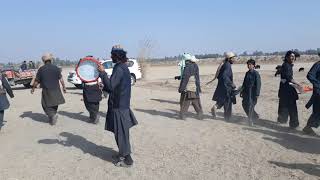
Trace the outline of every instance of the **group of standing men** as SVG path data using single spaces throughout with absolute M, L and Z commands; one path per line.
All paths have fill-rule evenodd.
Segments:
M 223 107 L 224 111 L 224 118 L 226 121 L 230 121 L 232 114 L 232 105 L 236 103 L 236 95 L 240 94 L 242 98 L 242 106 L 248 117 L 249 125 L 253 125 L 253 122 L 258 120 L 259 116 L 255 109 L 261 88 L 261 78 L 259 74 L 255 69 L 256 62 L 252 59 L 248 60 L 247 63 L 248 70 L 245 75 L 242 86 L 236 88 L 233 79 L 232 65 L 236 59 L 236 55 L 231 52 L 226 52 L 224 61 L 219 66 L 215 75 L 215 78 L 207 84 L 208 84 L 218 78 L 218 83 L 212 99 L 216 104 L 212 107 L 211 111 L 213 118 L 216 118 L 216 111 Z M 297 101 L 299 97 L 296 89 L 303 89 L 301 84 L 294 80 L 293 75 L 293 63 L 299 55 L 297 52 L 292 51 L 288 51 L 285 56 L 284 61 L 281 67 L 281 77 L 278 95 L 279 99 L 278 114 L 278 123 L 287 123 L 289 117 L 289 126 L 294 129 L 299 126 L 298 113 L 296 101 Z M 197 65 L 198 60 L 193 56 L 189 54 L 184 54 L 182 60 L 184 63 L 179 62 L 179 65 L 185 65 L 182 67 L 181 80 L 179 88 L 179 93 L 181 93 L 180 104 L 180 118 L 185 120 L 185 114 L 190 104 L 192 103 L 198 115 L 199 119 L 202 119 L 203 112 L 200 101 L 200 95 L 201 91 L 199 73 L 199 69 Z M 302 129 L 306 134 L 316 135 L 312 128 L 317 128 L 320 124 L 320 61 L 319 61 L 313 65 L 306 78 L 313 84 L 313 94 L 306 107 L 308 108 L 313 106 L 313 112 L 309 119 L 307 125 Z
M 35 69 L 36 67 L 35 63 L 33 61 L 29 61 L 28 65 L 26 61 L 23 61 L 23 62 L 20 67 L 20 70 L 23 71 L 30 69 Z

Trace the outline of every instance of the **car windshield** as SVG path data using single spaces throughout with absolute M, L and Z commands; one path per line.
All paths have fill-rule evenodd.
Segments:
M 103 63 L 103 65 L 105 69 L 109 69 L 113 67 L 113 65 L 112 61 L 108 61 L 108 62 Z
M 134 64 L 134 62 L 132 61 L 128 61 L 127 63 L 128 67 L 132 67 Z

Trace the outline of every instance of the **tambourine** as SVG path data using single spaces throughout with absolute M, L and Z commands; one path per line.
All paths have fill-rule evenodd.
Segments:
M 78 64 L 76 68 L 76 72 L 78 76 L 81 80 L 82 81 L 86 83 L 95 82 L 99 77 L 98 65 L 101 63 L 96 59 L 90 56 L 91 57 L 86 57 L 81 59 Z

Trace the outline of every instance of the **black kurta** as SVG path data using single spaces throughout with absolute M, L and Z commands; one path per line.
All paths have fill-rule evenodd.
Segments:
M 244 109 L 244 110 L 250 119 L 256 119 L 258 118 L 258 114 L 255 112 L 254 108 L 257 102 L 257 98 L 260 94 L 261 84 L 261 78 L 259 74 L 256 70 L 250 70 L 246 73 L 242 87 L 241 96 L 243 98 L 242 105 Z
M 230 62 L 228 62 L 228 61 L 224 63 L 221 68 L 218 77 L 218 84 L 213 96 L 212 100 L 216 101 L 218 105 L 223 105 L 226 100 L 231 99 L 232 93 L 233 88 L 234 90 L 233 79 L 233 74 Z
M 312 114 L 309 119 L 307 125 L 308 123 L 308 126 L 317 128 L 320 124 L 320 61 L 313 65 L 307 76 L 307 78 L 313 85 L 313 94 L 310 100 L 310 105 L 314 106 L 313 107 L 313 111 Z
M 295 128 L 299 126 L 298 115 L 296 100 L 298 100 L 298 96 L 297 92 L 295 88 L 289 84 L 293 79 L 293 64 L 289 64 L 288 62 L 284 62 L 281 68 L 281 77 L 280 86 L 278 94 L 279 99 L 278 116 L 278 122 L 282 123 L 286 123 L 288 120 L 288 116 L 290 117 L 290 121 L 289 123 L 290 127 Z
M 108 108 L 106 119 L 105 129 L 114 133 L 115 137 L 119 150 L 120 156 L 125 156 L 131 154 L 131 149 L 129 139 L 129 129 L 133 126 L 137 125 L 137 121 L 133 113 L 130 108 L 131 90 L 131 76 L 127 65 L 123 63 L 117 63 L 114 67 L 110 80 L 105 72 L 101 73 L 100 76 L 104 85 L 104 90 L 109 93 Z
M 280 86 L 278 94 L 279 99 L 280 98 L 284 98 L 288 99 L 289 98 L 292 100 L 298 100 L 298 96 L 297 92 L 295 88 L 289 84 L 292 81 L 293 77 L 293 64 L 289 64 L 288 62 L 284 62 L 281 68 L 281 79 Z
M 36 81 L 40 83 L 40 87 L 42 88 L 42 96 L 41 100 L 42 106 L 46 114 L 50 117 L 54 116 L 57 113 L 58 105 L 66 103 L 65 102 L 65 100 L 62 94 L 60 87 L 59 81 L 62 77 L 60 69 L 56 66 L 50 63 L 46 63 L 46 64 L 39 68 L 39 69 L 36 76 Z
M 102 91 L 101 91 L 99 86 L 98 84 L 92 85 L 88 85 L 84 84 L 83 89 L 83 94 L 84 100 L 85 98 L 87 102 L 100 102 L 102 99 Z
M 95 121 L 98 116 L 100 102 L 102 99 L 102 93 L 98 84 L 88 85 L 85 83 L 84 82 L 83 89 L 83 95 L 84 103 L 86 108 L 90 114 L 90 119 Z
M 226 61 L 222 66 L 219 73 L 218 78 L 218 84 L 214 94 L 212 100 L 216 101 L 216 104 L 218 108 L 224 107 L 224 119 L 228 121 L 231 117 L 232 113 L 232 103 L 236 104 L 235 100 L 236 100 L 234 95 L 233 92 L 235 88 L 234 84 L 233 83 L 233 73 L 231 67 L 230 61 Z

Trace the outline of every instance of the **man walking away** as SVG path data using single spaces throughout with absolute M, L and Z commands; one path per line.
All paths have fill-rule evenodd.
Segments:
M 100 116 L 99 115 L 99 108 L 100 102 L 102 99 L 102 92 L 97 81 L 95 82 L 87 83 L 83 83 L 83 98 L 85 106 L 89 113 L 90 115 L 89 119 L 90 118 L 89 122 L 95 124 L 97 124 L 99 121 Z
M 65 100 L 62 94 L 59 82 L 61 83 L 63 90 L 64 93 L 66 93 L 66 90 L 64 82 L 62 78 L 61 72 L 59 68 L 56 66 L 52 64 L 53 59 L 53 55 L 48 53 L 42 56 L 42 60 L 45 64 L 41 67 L 40 67 L 37 73 L 36 78 L 31 91 L 31 94 L 33 94 L 38 84 L 40 83 L 40 87 L 42 88 L 42 94 L 41 103 L 44 111 L 48 117 L 49 118 L 49 122 L 51 125 L 55 125 L 57 121 L 58 117 L 57 112 L 59 104 L 60 105 L 65 103 Z

